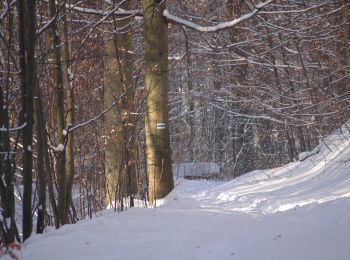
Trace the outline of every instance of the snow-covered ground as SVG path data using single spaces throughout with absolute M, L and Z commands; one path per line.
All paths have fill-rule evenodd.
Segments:
M 230 182 L 189 181 L 185 180 L 177 181 L 175 190 L 155 208 L 133 208 L 119 214 L 106 210 L 91 220 L 84 220 L 75 225 L 67 225 L 58 230 L 51 230 L 41 235 L 35 235 L 25 243 L 23 254 L 24 259 L 42 260 L 67 259 L 211 259 L 265 260 L 350 260 L 350 135 L 338 132 L 325 139 L 325 144 L 321 144 L 317 151 L 301 162 L 296 162 L 277 169 L 252 172 Z

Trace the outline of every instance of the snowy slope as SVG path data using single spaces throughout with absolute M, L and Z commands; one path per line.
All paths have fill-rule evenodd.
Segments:
M 292 163 L 277 169 L 252 172 L 228 183 L 200 181 L 179 181 L 174 191 L 155 208 L 134 208 L 120 214 L 116 214 L 110 211 L 105 211 L 99 216 L 91 220 L 84 220 L 75 225 L 67 225 L 57 231 L 51 230 L 42 235 L 35 235 L 26 242 L 23 254 L 25 259 L 151 259 L 219 259 L 260 260 L 264 259 L 299 260 L 350 260 L 350 137 L 343 128 L 341 132 L 337 132 L 325 139 L 325 144 L 320 145 L 319 152 L 301 162 Z

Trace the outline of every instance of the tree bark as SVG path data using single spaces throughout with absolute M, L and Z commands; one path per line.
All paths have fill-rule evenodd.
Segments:
M 66 15 L 62 18 L 63 22 L 62 28 L 63 50 L 63 54 L 62 69 L 64 85 L 67 87 L 67 107 L 66 124 L 69 129 L 74 123 L 74 118 L 75 114 L 74 110 L 74 94 L 73 75 L 71 71 L 70 54 L 70 45 L 68 39 L 68 27 Z M 66 193 L 65 206 L 65 211 L 67 215 L 68 215 L 72 201 L 72 193 L 74 177 L 75 168 L 74 167 L 74 131 L 69 131 L 66 136 L 67 140 L 65 152 L 66 161 L 65 172 L 65 189 Z M 66 9 L 64 4 L 62 8 L 62 13 L 66 14 Z
M 145 63 L 145 86 L 147 98 L 146 103 L 145 125 L 146 139 L 147 172 L 148 176 L 148 199 L 152 204 L 157 199 L 165 197 L 174 187 L 171 156 L 169 128 L 168 103 L 168 93 L 169 89 L 168 76 L 168 35 L 167 24 L 162 14 L 166 6 L 166 1 L 143 0 L 144 16 L 144 31 Z
M 350 60 L 350 7 L 348 4 L 348 0 L 343 0 L 343 2 L 346 6 L 347 5 L 343 10 L 343 15 L 344 33 L 344 52 L 343 50 L 344 56 L 345 64 L 349 64 L 350 63 L 349 58 Z
M 0 203 L 2 219 L 10 219 L 10 227 L 7 222 L 0 221 L 0 238 L 6 246 L 16 240 L 20 242 L 19 236 L 15 219 L 15 209 L 14 186 L 14 173 L 12 164 L 12 160 L 14 160 L 14 154 L 12 154 L 10 143 L 10 132 L 8 130 L 0 133 Z M 11 55 L 11 49 L 9 48 L 4 56 L 4 61 L 6 58 L 7 71 L 5 79 L 0 81 L 5 83 L 0 90 L 0 125 L 6 129 L 9 129 L 9 121 L 10 85 Z M 13 15 L 10 9 L 8 16 L 7 26 L 8 36 L 7 43 L 8 41 L 8 46 L 12 46 L 13 38 Z M 8 7 L 10 4 L 9 0 L 7 1 Z
M 36 98 L 34 102 L 34 119 L 37 136 L 37 188 L 38 197 L 37 224 L 36 233 L 43 233 L 45 226 L 46 202 L 46 182 L 47 184 L 46 178 L 47 174 L 46 173 L 48 169 L 45 169 L 46 164 L 45 161 L 47 159 L 45 155 L 46 143 L 46 133 L 45 129 L 46 129 L 42 111 L 42 103 L 39 86 L 40 85 L 36 84 L 35 94 Z
M 109 107 L 120 96 L 125 93 L 118 104 L 105 114 L 105 119 L 104 123 L 106 140 L 105 157 L 106 191 L 106 205 L 115 207 L 118 201 L 122 210 L 123 208 L 123 200 L 128 194 L 130 197 L 130 206 L 133 206 L 133 195 L 135 192 L 136 183 L 134 158 L 134 140 L 133 136 L 134 122 L 131 121 L 130 112 L 132 108 L 134 95 L 133 82 L 133 53 L 131 32 L 122 32 L 121 28 L 131 30 L 128 26 L 130 20 L 118 20 L 112 15 L 110 26 L 105 27 L 109 31 L 113 31 L 112 37 L 106 37 L 104 46 L 105 50 L 104 67 L 104 100 L 105 106 Z M 130 9 L 131 0 L 121 6 L 126 10 Z
M 66 162 L 65 153 L 65 136 L 63 131 L 65 130 L 64 116 L 64 84 L 62 66 L 62 50 L 60 36 L 58 29 L 57 20 L 57 9 L 56 5 L 55 0 L 49 0 L 49 17 L 54 20 L 51 25 L 51 39 L 52 47 L 54 52 L 55 72 L 55 84 L 56 106 L 56 121 L 57 133 L 56 133 L 58 148 L 56 151 L 57 160 L 56 158 L 56 172 L 58 183 L 58 212 L 61 225 L 62 224 L 66 224 L 68 220 L 67 216 L 68 216 L 66 209 L 66 179 L 65 166 Z
M 23 211 L 23 240 L 26 240 L 31 235 L 32 229 L 32 170 L 33 166 L 32 155 L 33 125 L 33 91 L 35 87 L 35 68 L 34 53 L 36 38 L 36 31 L 35 27 L 36 21 L 35 0 L 19 0 L 18 3 L 19 30 L 20 56 L 21 78 L 21 84 L 23 104 L 23 118 L 25 125 L 23 132 Z

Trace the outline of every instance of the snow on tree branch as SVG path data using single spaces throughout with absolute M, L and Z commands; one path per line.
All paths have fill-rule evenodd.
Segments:
M 38 35 L 42 33 L 48 28 L 50 27 L 53 22 L 57 19 L 57 15 L 55 15 L 40 28 L 36 30 L 36 32 Z
M 9 132 L 22 130 L 22 129 L 26 127 L 27 123 L 26 125 L 26 122 L 24 123 L 20 126 L 13 128 L 8 128 L 0 127 L 0 132 L 5 132 L 9 131 Z
M 67 9 L 82 13 L 95 15 L 102 16 L 109 16 L 113 13 L 114 15 L 121 16 L 143 16 L 142 12 L 138 10 L 125 10 L 120 7 L 125 1 L 122 1 L 122 3 L 119 3 L 117 7 L 113 9 L 113 11 L 102 10 L 91 8 L 81 7 L 76 4 L 68 3 L 64 4 Z M 48 0 L 44 0 L 44 2 L 48 3 Z M 82 2 L 78 2 L 79 4 Z
M 110 12 L 108 11 L 101 10 L 89 8 L 80 7 L 71 5 L 72 4 L 66 4 L 67 7 L 75 11 L 88 14 L 91 14 L 103 16 L 110 15 Z M 120 16 L 142 16 L 142 13 L 138 10 L 123 10 L 122 8 L 118 8 L 118 10 L 115 10 L 114 13 L 115 15 Z
M 1 14 L 0 15 L 0 21 L 1 21 L 5 18 L 6 14 L 10 11 L 11 7 L 16 4 L 16 0 L 13 0 L 11 3 L 7 4 L 5 4 L 5 8 Z
M 195 23 L 170 14 L 168 10 L 166 9 L 164 10 L 163 15 L 165 17 L 170 21 L 177 23 L 192 29 L 202 32 L 214 32 L 225 29 L 231 27 L 232 27 L 245 21 L 255 16 L 262 9 L 273 2 L 275 0 L 269 0 L 265 2 L 257 5 L 256 5 L 254 10 L 250 13 L 244 15 L 238 18 L 228 22 L 222 22 L 216 25 L 210 26 L 202 26 Z

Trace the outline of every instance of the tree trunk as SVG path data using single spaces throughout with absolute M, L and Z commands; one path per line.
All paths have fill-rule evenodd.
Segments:
M 74 124 L 74 96 L 73 75 L 71 71 L 70 56 L 70 45 L 68 39 L 68 25 L 66 19 L 66 15 L 61 19 L 63 20 L 62 37 L 64 43 L 63 48 L 63 56 L 62 69 L 64 85 L 67 86 L 67 109 L 66 122 L 68 129 Z M 74 133 L 71 131 L 66 135 L 67 141 L 65 152 L 66 161 L 65 172 L 65 189 L 66 193 L 65 206 L 65 211 L 67 215 L 68 215 L 72 201 L 72 193 L 74 177 Z M 62 13 L 66 14 L 66 9 L 64 4 L 62 8 Z
M 60 35 L 58 31 L 57 20 L 57 9 L 56 4 L 54 0 L 49 0 L 49 17 L 54 20 L 51 25 L 51 39 L 52 47 L 54 52 L 55 72 L 55 84 L 56 106 L 56 116 L 57 138 L 56 143 L 58 144 L 56 152 L 57 159 L 56 164 L 56 171 L 58 183 L 58 211 L 59 217 L 61 224 L 66 224 L 68 219 L 67 220 L 66 203 L 66 180 L 65 165 L 66 161 L 64 144 L 65 146 L 64 123 L 64 84 L 62 66 L 62 53 Z
M 343 10 L 343 15 L 344 33 L 344 52 L 343 50 L 344 56 L 345 64 L 349 64 L 350 63 L 349 58 L 350 60 L 350 7 L 348 4 L 348 0 L 343 0 L 343 2 L 346 6 L 347 3 L 347 5 Z
M 146 139 L 147 172 L 148 176 L 148 198 L 151 203 L 166 196 L 174 187 L 171 156 L 169 128 L 168 103 L 168 93 L 169 89 L 168 76 L 168 38 L 167 24 L 162 14 L 166 6 L 166 1 L 143 0 L 144 15 L 145 63 L 145 86 L 147 98 L 146 103 L 145 125 Z
M 192 73 L 192 61 L 190 45 L 188 32 L 187 32 L 185 28 L 183 28 L 184 33 L 185 37 L 186 57 L 186 64 L 187 88 L 186 95 L 184 95 L 185 105 L 186 106 L 185 110 L 187 113 L 186 120 L 188 125 L 190 129 L 187 148 L 188 152 L 188 158 L 190 162 L 194 161 L 195 159 L 195 151 L 194 146 L 195 142 L 195 124 L 196 120 L 195 113 L 195 103 L 193 99 L 194 97 L 193 93 L 194 89 L 193 90 Z
M 36 24 L 35 0 L 19 0 L 18 3 L 19 31 L 21 80 L 21 84 L 23 103 L 23 118 L 25 125 L 23 132 L 23 211 L 23 240 L 26 240 L 31 235 L 32 229 L 32 170 L 33 166 L 32 155 L 33 125 L 33 91 L 35 87 L 35 69 L 34 54 L 36 35 L 35 23 Z
M 7 222 L 0 221 L 0 238 L 6 246 L 16 240 L 20 242 L 19 236 L 15 219 L 15 209 L 14 186 L 14 173 L 12 165 L 12 161 L 14 156 L 11 151 L 10 141 L 9 122 L 10 85 L 11 55 L 11 51 L 9 47 L 6 54 L 4 52 L 4 60 L 6 59 L 7 70 L 6 77 L 0 81 L 5 83 L 0 90 L 0 126 L 8 130 L 4 131 L 5 132 L 0 131 L 0 206 L 2 209 L 1 214 L 2 219 L 10 219 L 10 227 Z M 12 47 L 13 37 L 13 15 L 11 11 L 9 11 L 7 28 L 8 32 L 8 45 Z M 10 5 L 9 0 L 6 4 Z
M 299 101 L 296 100 L 296 93 L 294 83 L 292 79 L 292 73 L 288 67 L 285 67 L 283 70 L 288 77 L 287 81 L 289 86 L 290 91 L 293 98 L 293 102 L 294 104 L 297 108 L 297 114 L 302 113 L 303 113 L 302 105 L 299 104 Z M 296 134 L 299 140 L 299 152 L 303 152 L 306 151 L 306 147 L 303 130 L 301 126 L 296 126 Z M 295 142 L 296 143 L 294 136 L 294 130 L 293 132 L 291 128 L 289 137 L 290 137 L 292 142 L 290 147 L 294 147 L 293 151 L 297 154 Z M 281 53 L 282 61 L 284 65 L 288 65 L 286 58 L 287 56 L 283 47 L 283 46 L 280 47 Z M 278 36 L 279 42 L 283 42 L 282 36 L 279 32 Z
M 43 233 L 45 226 L 46 202 L 46 178 L 47 174 L 46 173 L 48 169 L 45 169 L 46 164 L 45 162 L 46 158 L 45 154 L 46 144 L 46 139 L 45 122 L 43 117 L 42 109 L 42 103 L 39 86 L 40 85 L 36 84 L 35 94 L 36 98 L 34 102 L 34 119 L 37 136 L 37 188 L 38 197 L 37 226 L 36 233 Z
M 280 100 L 281 104 L 287 104 L 285 96 L 284 98 L 283 87 L 280 78 L 279 71 L 276 66 L 277 66 L 277 61 L 275 57 L 271 51 L 270 56 L 271 60 L 274 65 L 273 70 L 277 88 L 278 91 L 280 96 Z M 295 150 L 294 152 L 295 145 L 294 140 L 291 136 L 290 131 L 291 131 L 290 126 L 284 125 L 286 126 L 283 126 L 286 139 L 287 143 L 287 154 L 290 162 L 293 162 L 294 158 Z M 269 47 L 272 49 L 273 47 L 273 39 L 271 35 L 271 33 L 268 27 L 267 26 L 266 31 L 267 31 Z
M 130 114 L 133 102 L 134 90 L 132 86 L 133 82 L 133 65 L 132 42 L 131 32 L 122 32 L 121 28 L 132 29 L 128 28 L 129 20 L 117 20 L 114 16 L 110 18 L 111 24 L 106 29 L 114 32 L 111 38 L 106 37 L 104 48 L 105 48 L 104 69 L 104 102 L 106 107 L 111 106 L 122 94 L 123 96 L 115 107 L 105 114 L 105 134 L 106 138 L 105 159 L 106 189 L 106 207 L 115 206 L 119 200 L 121 209 L 123 209 L 123 200 L 128 194 L 130 197 L 130 206 L 133 206 L 133 196 L 136 184 L 134 159 L 134 141 L 133 134 L 134 125 L 131 121 Z M 125 9 L 130 9 L 131 1 L 129 1 L 121 7 Z

